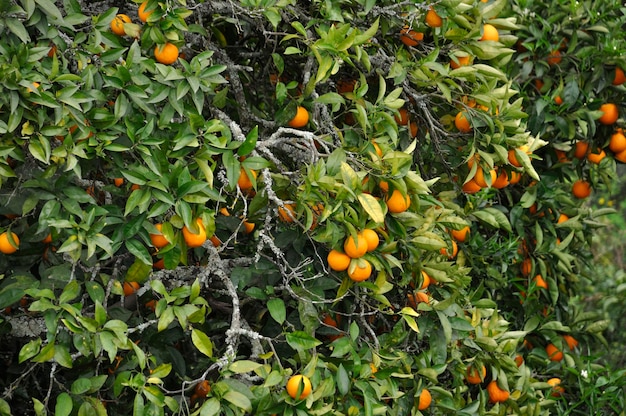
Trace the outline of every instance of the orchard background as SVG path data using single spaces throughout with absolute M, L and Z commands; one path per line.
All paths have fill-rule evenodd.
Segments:
M 622 315 L 626 293 L 620 166 L 626 159 L 626 138 L 623 134 L 626 11 L 618 1 L 449 0 L 434 2 L 347 0 L 147 1 L 11 0 L 0 3 L 0 274 L 0 414 L 110 415 L 135 414 L 263 415 L 568 414 L 622 414 L 626 406 Z

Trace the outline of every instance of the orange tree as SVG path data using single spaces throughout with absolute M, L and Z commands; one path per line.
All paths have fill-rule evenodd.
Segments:
M 523 10 L 501 1 L 448 0 L 436 3 L 248 1 L 238 3 L 151 1 L 95 10 L 87 3 L 22 0 L 1 5 L 0 65 L 2 146 L 0 156 L 2 253 L 0 297 L 3 363 L 1 413 L 72 414 L 418 414 L 535 414 L 576 392 L 564 376 L 578 359 L 577 338 L 591 339 L 603 326 L 571 309 L 569 300 L 583 275 L 595 217 L 569 189 L 587 171 L 593 184 L 612 173 L 608 158 L 596 167 L 576 161 L 559 171 L 550 163 L 552 148 L 568 150 L 570 136 L 552 140 L 562 122 L 540 122 L 517 61 L 516 45 L 531 46 Z M 595 108 L 580 109 L 579 127 L 589 134 L 605 129 Z M 564 380 L 557 398 L 547 380 L 559 376 Z M 608 86 L 601 97 L 618 104 L 618 92 Z M 573 105 L 574 97 L 563 94 L 563 105 Z

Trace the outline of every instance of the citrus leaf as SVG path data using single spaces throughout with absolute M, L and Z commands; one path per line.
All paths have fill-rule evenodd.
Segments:
M 192 341 L 195 347 L 203 354 L 210 358 L 212 355 L 213 346 L 211 341 L 209 337 L 203 332 L 199 330 L 194 328 L 192 331 Z
M 277 323 L 281 324 L 285 321 L 286 317 L 286 310 L 284 302 L 280 299 L 275 298 L 271 299 L 267 302 L 267 306 L 271 316 Z
M 293 348 L 297 350 L 302 350 L 314 348 L 322 343 L 318 340 L 305 332 L 301 331 L 294 331 L 296 332 L 288 333 L 286 336 L 287 343 Z
M 384 214 L 380 204 L 376 198 L 370 194 L 361 193 L 357 197 L 360 203 L 363 208 L 367 213 L 372 221 L 373 221 L 377 224 L 382 224 L 384 221 Z

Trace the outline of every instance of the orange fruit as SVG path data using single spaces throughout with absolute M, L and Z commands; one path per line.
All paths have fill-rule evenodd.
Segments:
M 366 238 L 360 231 L 356 236 L 356 240 L 352 235 L 348 236 L 344 242 L 344 251 L 349 257 L 354 259 L 359 258 L 366 254 L 368 250 L 368 242 Z
M 364 259 L 355 260 L 354 264 L 351 264 L 348 269 L 348 275 L 351 280 L 358 282 L 366 280 L 371 276 L 372 272 L 372 265 L 368 260 Z
M 220 239 L 215 235 L 214 235 L 209 238 L 214 248 L 215 247 L 219 247 L 222 243 Z
M 479 166 L 474 177 L 475 182 L 482 188 L 484 188 L 488 187 L 488 184 L 485 178 L 484 172 L 483 168 Z M 494 168 L 489 171 L 489 174 L 491 178 L 490 182 L 493 184 L 497 178 L 497 174 Z
M 521 274 L 524 276 L 529 276 L 532 270 L 532 260 L 529 258 L 527 258 L 523 260 L 521 264 Z
M 508 159 L 511 164 L 512 165 L 516 167 L 522 167 L 522 163 L 517 159 L 517 155 L 516 154 L 515 149 L 510 149 L 508 152 Z M 527 154 L 529 154 L 529 149 L 527 145 L 524 145 L 518 148 L 518 149 L 523 152 Z
M 50 232 L 42 241 L 42 243 L 46 244 L 50 244 L 52 241 L 52 236 Z
M 117 187 L 121 187 L 124 183 L 124 178 L 118 177 L 119 178 L 114 178 L 114 185 Z
M 289 126 L 293 128 L 301 128 L 307 125 L 309 118 L 309 114 L 306 108 L 302 106 L 298 106 L 297 109 L 296 114 L 288 123 Z
M 493 25 L 489 24 L 484 24 L 483 27 L 483 34 L 481 38 L 479 39 L 482 41 L 487 40 L 492 41 L 496 41 L 496 43 L 499 39 L 499 35 L 498 31 Z
M 387 197 L 386 202 L 389 212 L 394 213 L 401 213 L 406 211 L 409 207 L 411 203 L 411 199 L 408 195 L 404 195 L 397 189 L 395 189 L 390 196 Z
M 564 335 L 563 338 L 568 346 L 568 347 L 570 350 L 574 350 L 578 345 L 579 343 L 573 336 L 569 335 Z
M 201 397 L 206 397 L 211 390 L 211 388 L 208 381 L 207 380 L 203 380 L 196 385 L 194 390 L 195 394 L 196 394 Z
M 547 354 L 549 359 L 552 361 L 561 361 L 563 358 L 563 353 L 553 344 L 551 343 L 546 346 L 545 350 Z
M 287 381 L 286 388 L 287 392 L 291 398 L 298 400 L 302 400 L 309 396 L 312 390 L 312 385 L 310 380 L 307 376 L 301 375 L 294 375 Z M 298 397 L 298 391 L 300 391 L 300 395 Z
M 520 181 L 522 177 L 521 173 L 520 173 L 516 171 L 511 171 L 510 174 L 509 179 L 509 183 L 512 185 L 516 184 Z
M 487 374 L 486 367 L 482 364 L 480 371 L 475 367 L 470 365 L 466 370 L 466 381 L 471 384 L 479 384 L 483 381 Z
M 590 183 L 584 180 L 580 179 L 573 183 L 572 190 L 573 195 L 577 198 L 582 199 L 589 197 L 591 193 L 591 187 Z
M 383 156 L 383 152 L 379 145 L 375 142 L 377 141 L 372 140 L 371 143 L 374 148 L 376 154 L 380 157 L 382 157 Z
M 607 125 L 611 125 L 615 123 L 619 117 L 619 112 L 618 108 L 615 104 L 611 103 L 605 103 L 600 106 L 599 110 L 603 112 L 603 115 L 597 120 L 602 124 Z
M 566 214 L 562 213 L 561 213 L 557 221 L 558 224 L 560 224 L 568 220 L 569 220 L 569 218 Z
M 332 270 L 338 271 L 342 271 L 347 270 L 350 264 L 351 259 L 348 255 L 337 250 L 332 249 L 329 253 L 327 257 L 327 261 L 329 266 Z
M 578 141 L 575 143 L 575 147 L 574 156 L 579 159 L 583 159 L 586 155 L 588 150 L 589 144 L 588 142 L 584 141 Z
M 431 6 L 428 11 L 426 15 L 425 21 L 428 26 L 434 28 L 441 27 L 443 23 L 443 19 L 439 16 L 432 6 Z
M 153 267 L 156 269 L 157 269 L 161 270 L 165 268 L 164 259 L 159 259 L 153 263 Z M 150 302 L 155 302 L 154 305 L 155 306 L 156 306 L 156 302 L 153 300 Z
M 548 382 L 546 383 L 553 387 L 552 388 L 551 396 L 554 397 L 559 397 L 563 394 L 565 390 L 562 386 L 560 386 L 561 382 L 561 378 L 552 378 L 547 381 Z
M 561 56 L 561 52 L 558 50 L 553 50 L 549 55 L 547 59 L 547 61 L 550 66 L 557 65 L 561 62 L 562 58 Z
M 140 287 L 139 283 L 134 281 L 132 282 L 124 282 L 123 287 L 123 291 L 125 296 L 129 296 L 136 292 Z
M 618 86 L 626 82 L 626 76 L 624 72 L 620 67 L 616 67 L 614 72 L 615 72 L 614 78 L 612 82 L 612 85 Z
M 409 120 L 408 112 L 406 108 L 400 108 L 397 115 L 394 116 L 395 120 L 398 125 L 403 125 L 403 126 L 408 124 Z
M 151 234 L 149 235 L 153 246 L 156 248 L 161 248 L 166 246 L 169 242 L 165 237 L 163 234 L 159 233 L 160 234 Z M 162 223 L 157 223 L 159 224 L 155 224 L 155 227 L 160 233 L 162 229 Z
M 415 292 L 407 294 L 407 305 L 414 309 L 417 309 L 417 305 L 420 303 L 429 303 L 429 297 L 427 293 L 425 292 L 421 292 L 417 291 L 419 292 Z
M 587 156 L 587 158 L 591 163 L 598 164 L 606 157 L 606 153 L 604 150 L 597 148 L 594 153 L 594 151 L 590 152 Z
M 179 50 L 177 46 L 168 42 L 163 45 L 157 45 L 154 50 L 154 54 L 155 58 L 158 62 L 162 64 L 169 65 L 173 64 L 178 59 L 179 55 Z
M 419 410 L 424 410 L 426 409 L 431 405 L 432 401 L 432 397 L 429 391 L 430 390 L 423 388 L 419 396 L 418 409 Z
M 518 353 L 514 359 L 515 362 L 518 368 L 519 367 L 524 363 L 524 358 L 519 354 Z
M 11 254 L 17 251 L 20 243 L 18 236 L 15 233 L 11 232 L 11 237 L 15 245 L 11 244 L 11 241 L 9 240 L 9 236 L 7 232 L 3 232 L 0 236 L 0 252 L 7 254 Z
M 295 205 L 293 204 L 287 203 L 289 204 L 284 204 L 284 207 L 280 206 L 278 208 L 278 215 L 281 221 L 288 223 L 293 223 L 295 219 L 296 216 L 295 211 Z
M 451 243 L 452 247 L 452 251 L 453 252 L 449 253 L 447 248 L 445 247 L 441 248 L 440 251 L 441 254 L 446 256 L 451 259 L 456 257 L 458 253 L 458 246 L 456 242 L 457 241 L 452 240 Z
M 237 184 L 242 191 L 248 191 L 252 189 L 254 185 L 252 179 L 246 170 L 242 166 L 240 169 L 240 174 L 238 179 Z M 257 175 L 256 171 L 250 169 L 250 173 L 256 182 Z
M 452 230 L 451 233 L 452 237 L 458 242 L 465 242 L 465 241 L 467 237 L 470 232 L 470 226 L 466 226 L 459 230 Z
M 457 114 L 455 118 L 455 125 L 458 130 L 463 133 L 469 133 L 472 129 L 470 122 L 463 112 L 462 111 L 458 113 Z
M 537 90 L 540 91 L 543 87 L 545 85 L 543 81 L 544 80 L 539 79 L 535 79 L 534 82 L 534 84 Z
M 126 34 L 124 28 L 124 23 L 131 23 L 131 18 L 128 16 L 124 14 L 119 14 L 111 21 L 110 25 L 111 31 L 115 34 L 119 36 L 123 36 Z
M 487 391 L 489 396 L 490 402 L 495 403 L 500 403 L 504 402 L 508 399 L 510 394 L 508 391 L 501 389 L 498 385 L 496 380 L 494 380 L 489 383 L 487 387 Z
M 492 187 L 496 189 L 501 189 L 509 185 L 509 180 L 507 172 L 506 172 L 503 168 L 498 175 L 495 181 L 492 182 Z
M 609 144 L 609 149 L 615 153 L 619 153 L 626 150 L 626 137 L 622 131 L 616 131 L 611 137 Z
M 409 120 L 409 124 L 408 124 L 410 136 L 412 138 L 416 137 L 418 133 L 418 127 L 417 122 Z
M 372 229 L 365 229 L 360 233 L 363 235 L 367 242 L 367 252 L 370 252 L 375 250 L 378 246 L 380 241 L 379 242 L 379 237 L 376 231 Z
M 616 160 L 622 163 L 626 163 L 626 148 L 625 150 L 615 154 L 614 156 L 615 160 Z
M 198 233 L 194 233 L 186 226 L 184 226 L 182 231 L 184 239 L 188 247 L 192 248 L 201 247 L 207 239 L 206 230 L 201 218 L 197 218 L 196 223 L 199 229 Z
M 544 289 L 548 289 L 548 285 L 547 283 L 540 274 L 539 274 L 535 276 L 533 280 L 534 280 L 536 287 L 542 288 Z
M 404 26 L 400 32 L 400 39 L 405 45 L 410 47 L 415 46 L 424 39 L 424 34 L 411 29 L 407 26 Z
M 476 193 L 482 189 L 477 183 L 474 178 L 462 185 L 462 189 L 464 193 L 472 194 Z
M 243 223 L 244 229 L 246 234 L 250 234 L 254 231 L 255 227 L 255 223 L 244 221 Z
M 554 98 L 555 103 L 560 106 L 561 104 L 562 106 L 563 100 L 560 95 L 559 95 Z
M 450 62 L 450 66 L 454 69 L 460 68 L 460 67 L 469 65 L 470 63 L 470 56 L 468 55 L 464 55 L 462 56 L 455 56 L 456 60 L 452 59 Z
M 138 11 L 138 16 L 141 21 L 145 23 L 153 12 L 153 10 L 149 11 L 146 12 L 145 9 L 147 5 L 148 1 L 145 1 L 139 6 Z
M 384 193 L 387 193 L 389 190 L 389 185 L 387 181 L 382 180 L 379 182 L 379 186 L 380 190 Z
M 423 280 L 422 279 L 422 284 L 420 288 L 421 290 L 428 288 L 431 282 L 431 278 L 430 277 L 426 272 L 422 270 L 421 272 Z

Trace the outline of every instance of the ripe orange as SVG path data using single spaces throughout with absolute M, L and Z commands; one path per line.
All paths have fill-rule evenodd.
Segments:
M 550 66 L 557 65 L 561 62 L 562 58 L 561 56 L 561 52 L 558 50 L 553 50 L 549 55 L 547 59 L 547 61 Z
M 554 98 L 555 103 L 560 106 L 563 102 L 563 100 L 560 95 L 559 95 Z
M 618 108 L 615 104 L 611 103 L 605 103 L 600 106 L 599 110 L 603 112 L 603 115 L 597 120 L 602 124 L 607 125 L 611 125 L 615 123 L 619 117 L 619 112 Z
M 154 50 L 154 55 L 157 62 L 167 65 L 171 65 L 178 59 L 179 55 L 179 50 L 177 46 L 168 42 L 163 45 L 157 45 Z
M 431 278 L 430 277 L 426 272 L 422 270 L 421 272 L 422 276 L 422 284 L 420 288 L 421 290 L 428 288 L 431 282 Z
M 146 12 L 145 9 L 147 5 L 148 1 L 145 1 L 139 6 L 138 11 L 138 16 L 141 21 L 145 23 L 153 12 L 153 10 L 149 11 Z
M 119 14 L 111 21 L 110 25 L 111 31 L 115 34 L 119 36 L 123 36 L 126 34 L 124 28 L 124 23 L 131 23 L 131 18 L 128 16 L 124 14 Z
M 50 244 L 52 241 L 52 236 L 50 232 L 42 241 L 42 243 L 46 244 Z
M 382 180 L 379 182 L 379 186 L 380 190 L 384 193 L 387 193 L 389 190 L 389 184 L 387 181 Z
M 243 223 L 244 229 L 246 234 L 249 234 L 253 232 L 255 228 L 255 223 L 244 221 Z
M 535 276 L 533 280 L 534 280 L 536 287 L 542 288 L 544 289 L 548 289 L 548 285 L 547 283 L 540 274 L 539 274 Z
M 418 127 L 417 122 L 409 120 L 409 124 L 408 124 L 410 136 L 412 138 L 416 137 L 418 133 Z
M 383 155 L 383 152 L 379 145 L 377 144 L 375 140 L 372 140 L 371 143 L 374 148 L 376 154 L 380 157 L 384 156 Z
M 455 55 L 456 60 L 452 59 L 450 62 L 450 66 L 454 69 L 460 68 L 460 67 L 469 65 L 470 63 L 470 57 L 469 55 L 465 55 L 461 56 Z
M 584 180 L 580 179 L 575 182 L 574 183 L 572 187 L 572 192 L 575 197 L 580 199 L 584 199 L 590 196 L 591 192 L 591 187 L 590 183 Z
M 432 401 L 432 397 L 429 391 L 430 390 L 423 388 L 419 396 L 418 409 L 419 410 L 424 410 L 426 409 L 431 405 Z
M 368 242 L 366 238 L 360 231 L 356 236 L 356 240 L 352 235 L 348 236 L 344 242 L 344 252 L 351 258 L 359 258 L 366 254 L 368 250 Z
M 278 215 L 281 221 L 288 223 L 293 223 L 295 219 L 296 216 L 295 211 L 295 206 L 294 204 L 286 203 L 288 204 L 284 204 L 284 207 L 280 206 L 278 208 Z
M 312 390 L 312 385 L 310 380 L 307 376 L 301 375 L 293 375 L 288 381 L 286 385 L 286 390 L 290 397 L 297 400 L 302 400 L 309 396 Z M 299 389 L 301 392 L 298 397 L 298 393 Z
M 427 293 L 418 291 L 419 292 L 408 293 L 407 296 L 407 305 L 414 309 L 417 309 L 417 305 L 420 303 L 424 303 L 428 304 L 429 302 L 429 297 Z
M 606 153 L 604 150 L 597 148 L 594 153 L 594 151 L 591 151 L 587 156 L 587 158 L 591 163 L 598 164 L 606 157 Z
M 462 186 L 463 193 L 464 192 L 469 194 L 473 194 L 476 193 L 482 189 L 476 182 L 475 179 L 471 179 Z
M 455 118 L 455 125 L 458 130 L 463 133 L 469 133 L 472 129 L 470 122 L 463 112 L 462 111 L 458 113 L 457 114 Z
M 618 86 L 626 82 L 626 76 L 624 72 L 620 67 L 616 67 L 614 72 L 615 72 L 614 78 L 612 82 L 612 85 Z
M 522 177 L 521 173 L 520 173 L 516 171 L 512 171 L 510 172 L 509 183 L 512 185 L 516 184 L 520 181 Z
M 497 176 L 496 180 L 492 182 L 492 187 L 496 189 L 501 189 L 509 185 L 509 179 L 506 170 L 502 169 L 501 169 L 499 174 Z
M 207 239 L 206 230 L 201 218 L 197 218 L 196 223 L 199 229 L 198 233 L 194 233 L 189 229 L 185 225 L 182 231 L 184 239 L 188 247 L 192 248 L 201 247 Z
M 297 109 L 296 114 L 288 123 L 289 126 L 293 128 L 301 128 L 307 125 L 309 118 L 309 114 L 306 108 L 302 106 L 298 106 Z
M 492 41 L 496 41 L 496 43 L 499 39 L 499 35 L 498 31 L 493 25 L 489 24 L 484 24 L 483 27 L 483 34 L 480 40 L 482 41 L 487 40 Z
M 364 259 L 358 259 L 352 262 L 348 269 L 348 275 L 351 280 L 358 282 L 366 280 L 371 276 L 372 272 L 372 265 L 368 260 Z
M 410 47 L 415 46 L 424 39 L 424 34 L 411 29 L 407 26 L 404 26 L 400 32 L 400 39 L 405 45 Z
M 390 196 L 387 197 L 386 202 L 389 212 L 394 213 L 401 213 L 406 211 L 409 207 L 411 203 L 411 199 L 408 195 L 404 195 L 397 189 L 395 189 Z
M 3 232 L 0 236 L 0 252 L 7 254 L 11 254 L 17 251 L 20 242 L 18 237 L 16 233 L 11 232 L 11 237 L 15 245 L 13 245 L 9 239 L 9 236 L 7 232 Z
M 569 335 L 564 335 L 563 338 L 568 346 L 568 347 L 570 350 L 574 350 L 578 345 L 579 343 L 573 336 Z
M 169 242 L 165 237 L 163 234 L 151 234 L 149 235 L 153 246 L 156 248 L 161 248 L 166 246 Z M 160 233 L 161 232 L 163 224 L 159 223 L 154 225 Z
M 508 391 L 501 389 L 498 385 L 496 380 L 494 380 L 489 383 L 487 387 L 487 391 L 489 396 L 490 402 L 495 403 L 499 403 L 504 402 L 508 399 L 510 394 Z
M 370 252 L 375 250 L 378 246 L 380 241 L 379 242 L 379 237 L 376 231 L 372 229 L 364 229 L 361 233 L 365 238 L 367 242 L 367 252 Z
M 161 270 L 165 268 L 164 259 L 159 259 L 153 263 L 153 267 L 156 269 L 157 269 Z M 154 306 L 156 306 L 156 302 L 153 300 L 150 302 L 154 302 Z M 147 304 L 146 305 L 147 307 Z M 153 310 L 154 312 L 154 309 Z
M 474 177 L 475 182 L 482 188 L 484 188 L 488 187 L 488 184 L 485 178 L 485 176 L 483 168 L 479 166 Z M 493 184 L 497 177 L 497 175 L 495 169 L 491 169 L 489 172 L 490 178 L 491 178 L 490 183 Z
M 123 287 L 123 291 L 125 296 L 129 296 L 136 292 L 140 287 L 139 283 L 134 281 L 132 282 L 124 282 Z
M 118 177 L 119 178 L 114 178 L 114 185 L 117 187 L 121 187 L 124 183 L 124 178 Z
M 201 397 L 206 397 L 211 390 L 211 388 L 208 381 L 207 380 L 203 380 L 195 386 L 194 393 Z
M 350 263 L 351 259 L 348 255 L 337 250 L 332 249 L 329 253 L 327 257 L 327 261 L 329 266 L 332 270 L 339 271 L 343 271 L 347 269 Z
M 475 367 L 470 365 L 466 370 L 466 381 L 471 384 L 479 384 L 483 381 L 487 374 L 486 367 L 482 364 L 480 371 Z
M 453 252 L 449 253 L 447 248 L 445 247 L 441 248 L 440 250 L 440 254 L 444 255 L 451 259 L 455 258 L 457 256 L 458 252 L 458 246 L 456 242 L 457 241 L 452 240 L 451 243 L 452 247 L 452 251 Z
M 584 141 L 578 141 L 575 143 L 575 147 L 574 156 L 577 158 L 581 160 L 586 156 L 588 150 L 589 144 L 588 142 Z
M 452 230 L 451 233 L 452 237 L 458 242 L 465 242 L 465 241 L 467 237 L 470 232 L 470 226 L 466 226 L 459 230 Z
M 562 386 L 560 386 L 561 382 L 561 378 L 552 378 L 547 381 L 548 382 L 546 383 L 553 387 L 552 388 L 551 396 L 554 397 L 559 397 L 563 394 L 565 390 Z
M 529 258 L 527 258 L 523 260 L 521 264 L 521 272 L 523 276 L 529 276 L 532 270 L 532 260 Z
M 619 153 L 626 150 L 626 137 L 621 130 L 617 130 L 611 137 L 609 144 L 609 149 L 615 153 Z
M 515 363 L 516 363 L 517 367 L 519 367 L 524 363 L 524 359 L 521 354 L 517 354 L 514 359 Z
M 238 179 L 237 184 L 242 191 L 248 191 L 252 189 L 254 185 L 252 179 L 245 169 L 242 166 L 240 169 L 240 174 Z M 249 170 L 256 183 L 257 174 L 255 170 Z
M 428 26 L 434 28 L 441 27 L 443 23 L 443 19 L 438 15 L 432 6 L 431 6 L 428 11 L 426 15 L 425 21 Z
M 409 118 L 407 109 L 403 107 L 398 110 L 398 114 L 394 117 L 397 124 L 400 125 L 407 125 L 409 121 Z
M 553 344 L 551 343 L 546 346 L 545 350 L 547 354 L 549 359 L 552 361 L 561 361 L 563 358 L 563 353 Z
M 560 224 L 568 220 L 569 220 L 569 218 L 566 214 L 562 213 L 561 213 L 557 221 L 558 224 Z
M 517 159 L 517 155 L 516 154 L 515 149 L 510 149 L 508 152 L 508 159 L 511 164 L 512 165 L 516 167 L 522 167 L 522 163 Z M 519 146 L 519 150 L 527 154 L 529 154 L 529 149 L 527 145 L 524 145 L 520 147 Z

